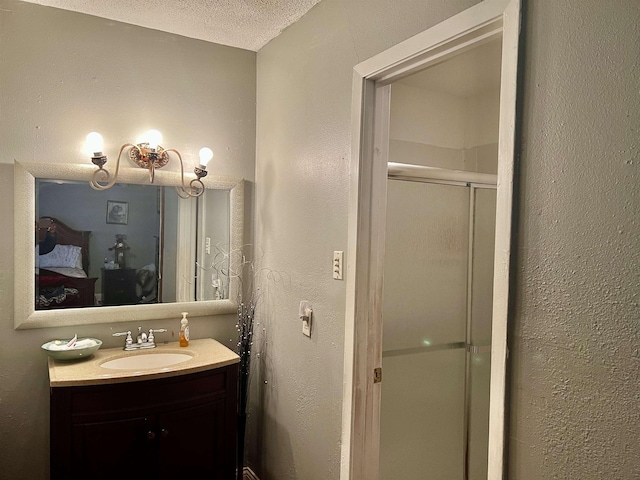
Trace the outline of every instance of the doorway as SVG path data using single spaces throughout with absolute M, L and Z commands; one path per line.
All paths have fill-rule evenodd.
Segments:
M 481 450 L 483 478 L 502 479 L 503 471 L 507 317 L 509 298 L 509 279 L 513 186 L 515 114 L 520 4 L 518 0 L 487 0 L 416 36 L 356 66 L 354 70 L 353 113 L 352 179 L 347 274 L 347 306 L 345 338 L 345 382 L 343 420 L 343 458 L 341 479 L 367 478 L 372 480 L 381 478 L 381 462 L 384 458 L 385 439 L 381 441 L 381 413 L 384 407 L 383 391 L 387 376 L 384 365 L 383 351 L 394 352 L 405 349 L 384 346 L 383 323 L 385 307 L 385 274 L 388 184 L 389 163 L 396 154 L 390 141 L 392 84 L 481 46 L 496 42 L 501 45 L 497 156 L 495 203 L 495 237 L 492 288 L 490 306 L 491 348 L 481 353 L 490 357 L 490 380 L 484 384 L 489 391 L 488 434 L 480 435 L 488 441 L 481 449 L 471 448 L 470 438 L 473 434 L 464 418 L 472 403 L 473 378 L 468 382 L 468 375 L 473 365 L 468 359 L 458 359 L 457 368 L 462 374 L 456 382 L 463 394 L 456 397 L 461 414 L 455 416 L 461 435 L 453 435 L 461 444 L 459 462 L 449 462 L 457 472 L 454 476 L 435 474 L 435 478 L 467 479 L 474 452 Z M 461 353 L 479 354 L 483 345 L 468 344 L 475 325 L 467 320 L 474 304 L 462 301 L 465 320 L 463 343 L 453 336 L 450 342 L 443 333 L 440 345 L 464 343 Z M 472 281 L 463 275 L 458 280 L 467 295 Z M 427 352 L 431 339 L 424 337 L 422 346 L 410 346 Z M 405 207 L 408 213 L 417 210 L 413 203 Z M 474 262 L 467 249 L 467 265 Z M 400 354 L 386 354 L 386 358 L 399 358 Z M 424 478 L 425 471 L 419 471 L 416 478 Z M 453 353 L 453 349 L 443 349 L 438 352 Z M 414 342 L 418 335 L 408 335 Z M 444 366 L 457 365 L 453 360 Z M 404 448 L 395 445 L 402 454 Z
M 382 328 L 382 367 L 385 381 L 381 384 L 380 431 L 380 479 L 423 479 L 426 471 L 434 478 L 457 480 L 485 480 L 487 476 L 492 303 L 501 54 L 501 42 L 497 38 L 391 84 L 389 130 L 389 162 L 387 189 Z

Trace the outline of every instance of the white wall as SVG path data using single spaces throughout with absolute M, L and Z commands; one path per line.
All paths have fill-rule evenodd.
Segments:
M 464 147 L 467 149 L 484 145 L 497 143 L 499 124 L 500 90 L 496 89 L 475 94 L 465 98 L 464 135 Z
M 497 151 L 499 108 L 499 90 L 482 91 L 465 97 L 441 91 L 409 85 L 400 82 L 392 85 L 390 113 L 390 161 L 486 173 L 497 173 Z
M 97 130 L 103 133 L 111 164 L 121 143 L 136 140 L 135 135 L 152 127 L 162 130 L 165 138 L 164 146 L 178 148 L 187 163 L 194 163 L 200 146 L 207 144 L 216 154 L 209 167 L 210 172 L 244 177 L 251 184 L 254 178 L 255 136 L 255 53 L 216 45 L 84 15 L 11 0 L 0 0 L 0 218 L 2 222 L 0 258 L 0 456 L 0 478 L 45 480 L 49 475 L 49 399 L 47 358 L 40 345 L 54 338 L 69 338 L 75 334 L 102 338 L 105 348 L 121 346 L 121 340 L 111 337 L 111 333 L 137 327 L 139 323 L 126 323 L 16 331 L 13 327 L 13 218 L 23 213 L 13 208 L 13 161 L 64 162 L 89 162 L 79 150 L 88 131 Z M 190 320 L 190 331 L 194 338 L 213 337 L 230 346 L 235 335 L 235 315 Z M 169 332 L 159 335 L 158 340 L 177 340 L 179 321 L 142 322 L 143 328 L 167 328 Z M 250 193 L 246 218 L 251 222 Z
M 390 139 L 407 141 L 460 150 L 466 147 L 465 132 L 467 114 L 466 99 L 452 94 L 406 85 L 399 82 L 392 85 L 389 134 Z

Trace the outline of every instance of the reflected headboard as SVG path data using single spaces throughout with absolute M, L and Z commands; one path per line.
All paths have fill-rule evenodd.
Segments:
M 41 217 L 38 222 L 40 224 L 50 221 L 55 227 L 56 243 L 62 245 L 71 245 L 80 246 L 82 250 L 82 266 L 84 271 L 89 275 L 89 238 L 92 232 L 88 231 L 81 231 L 73 229 L 61 221 L 53 217 Z M 38 230 L 38 242 L 44 240 L 47 230 L 43 228 Z

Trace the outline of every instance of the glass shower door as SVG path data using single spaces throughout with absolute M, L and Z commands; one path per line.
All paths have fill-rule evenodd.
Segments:
M 486 427 L 488 416 L 488 352 L 476 346 L 475 342 L 490 343 L 493 234 L 491 221 L 485 220 L 487 215 L 495 217 L 495 203 L 492 210 L 490 194 L 495 192 L 455 185 L 390 180 L 388 181 L 383 312 L 383 376 L 381 407 L 380 480 L 407 479 L 470 480 L 486 478 Z M 483 320 L 476 325 L 468 321 L 470 315 L 479 315 Z M 483 302 L 470 301 L 476 291 Z M 475 239 L 482 230 L 483 240 Z

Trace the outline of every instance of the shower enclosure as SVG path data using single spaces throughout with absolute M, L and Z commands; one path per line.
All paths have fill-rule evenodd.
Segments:
M 383 373 L 381 408 L 380 480 L 407 479 L 468 480 L 487 479 L 490 358 L 496 189 L 494 175 L 397 164 L 389 164 L 384 276 L 383 319 Z

